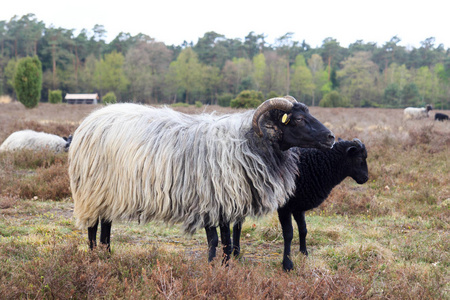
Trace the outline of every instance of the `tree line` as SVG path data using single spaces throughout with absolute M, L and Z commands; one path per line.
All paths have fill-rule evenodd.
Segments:
M 450 109 L 450 49 L 445 49 L 443 45 L 436 45 L 433 36 L 424 40 L 419 48 L 409 48 L 399 45 L 401 39 L 395 36 L 382 45 L 358 40 L 345 48 L 334 38 L 326 38 L 320 47 L 313 48 L 304 41 L 300 42 L 292 40 L 292 33 L 287 33 L 270 44 L 265 41 L 266 35 L 251 32 L 243 39 L 230 39 L 216 32 L 208 32 L 195 43 L 187 41 L 180 45 L 166 45 L 142 33 L 132 36 L 128 33 L 120 33 L 109 44 L 105 40 L 106 29 L 101 25 L 95 25 L 91 31 L 84 29 L 77 34 L 71 29 L 48 27 L 33 14 L 28 14 L 21 17 L 15 16 L 8 21 L 0 21 L 0 93 L 15 97 L 13 81 L 19 58 L 37 56 L 42 64 L 42 82 L 41 101 L 46 101 L 49 91 L 61 90 L 63 95 L 67 93 L 99 93 L 101 97 L 112 91 L 119 101 L 139 102 L 152 104 L 181 102 L 226 105 L 242 91 L 256 91 L 268 98 L 274 95 L 290 94 L 308 105 L 371 107 L 393 107 L 420 106 L 429 103 L 441 109 Z

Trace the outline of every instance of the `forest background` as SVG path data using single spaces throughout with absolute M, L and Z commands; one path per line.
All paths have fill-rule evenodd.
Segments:
M 249 32 L 245 39 L 230 39 L 216 32 L 206 32 L 195 44 L 186 42 L 180 45 L 166 45 L 142 33 L 132 36 L 128 33 L 120 33 L 109 44 L 105 40 L 106 29 L 101 25 L 95 25 L 91 31 L 84 29 L 75 36 L 74 30 L 46 26 L 31 13 L 21 17 L 15 16 L 8 21 L 0 21 L 0 94 L 15 98 L 13 82 L 17 61 L 23 57 L 37 55 L 43 66 L 43 84 L 41 101 L 46 102 L 50 90 L 61 90 L 63 97 L 67 93 L 98 93 L 101 97 L 110 92 L 114 92 L 120 102 L 136 102 L 152 104 L 177 102 L 228 105 L 230 100 L 245 90 L 254 90 L 262 93 L 266 99 L 276 95 L 290 94 L 308 105 L 396 108 L 431 104 L 438 109 L 450 109 L 450 49 L 445 49 L 442 44 L 436 45 L 433 36 L 423 40 L 419 48 L 409 48 L 399 45 L 400 37 L 395 36 L 382 45 L 357 40 L 346 48 L 331 37 L 325 39 L 320 47 L 313 48 L 305 42 L 294 41 L 290 32 L 276 39 L 273 44 L 266 43 L 264 33 Z

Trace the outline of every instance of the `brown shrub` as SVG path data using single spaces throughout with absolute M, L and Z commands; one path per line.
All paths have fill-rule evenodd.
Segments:
M 13 128 L 15 128 L 15 131 L 26 130 L 26 129 L 53 134 L 63 137 L 67 137 L 75 131 L 79 124 L 73 123 L 66 123 L 56 122 L 50 121 L 40 122 L 33 120 L 18 120 L 13 124 Z
M 54 154 L 53 152 L 45 150 L 39 151 L 21 150 L 19 151 L 0 153 L 0 194 L 24 198 L 32 198 L 36 196 L 40 199 L 46 200 L 47 199 L 59 200 L 71 196 L 68 172 L 67 153 Z
M 0 196 L 0 209 L 8 209 L 12 207 L 18 202 L 18 199 L 19 198 L 8 195 L 9 196 Z
M 232 260 L 227 268 L 215 260 L 212 265 L 205 262 L 203 257 L 199 258 L 188 257 L 182 254 L 169 254 L 156 248 L 117 249 L 112 255 L 101 248 L 88 252 L 78 249 L 79 239 L 70 239 L 64 243 L 59 243 L 55 240 L 40 246 L 22 245 L 22 253 L 8 254 L 10 258 L 15 255 L 26 255 L 24 259 L 19 260 L 13 265 L 9 262 L 0 272 L 0 289 L 3 299 L 36 298 L 41 299 L 128 298 L 146 299 L 151 298 L 177 299 L 181 298 L 220 299 L 292 299 L 306 298 L 313 299 L 331 298 L 335 299 L 363 297 L 367 291 L 360 279 L 343 266 L 333 273 L 304 263 L 301 269 L 286 274 L 278 268 L 270 270 L 266 264 L 243 264 Z M 2 244 L 0 251 L 0 259 L 4 257 L 9 247 Z M 15 249 L 20 248 L 14 244 Z
M 7 190 L 11 193 L 16 191 L 19 197 L 26 198 L 30 198 L 37 197 L 43 200 L 60 200 L 71 196 L 68 172 L 67 171 L 68 167 L 66 162 L 57 162 L 47 167 L 40 167 L 36 169 L 36 172 L 18 181 L 16 185 Z

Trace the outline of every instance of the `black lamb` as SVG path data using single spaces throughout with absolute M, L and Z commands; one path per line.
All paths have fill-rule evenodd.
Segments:
M 288 271 L 293 268 L 293 264 L 289 257 L 291 250 L 291 244 L 293 237 L 293 230 L 291 216 L 292 214 L 297 223 L 299 231 L 300 245 L 300 252 L 307 255 L 306 242 L 307 229 L 305 219 L 305 212 L 319 206 L 328 196 L 333 188 L 349 176 L 359 184 L 365 183 L 368 179 L 367 152 L 365 146 L 360 140 L 346 141 L 340 139 L 331 149 L 324 150 L 310 149 L 302 149 L 296 148 L 291 151 L 298 151 L 301 155 L 298 164 L 300 174 L 297 178 L 296 183 L 296 189 L 295 193 L 284 206 L 278 209 L 278 214 L 283 233 L 284 243 L 283 266 L 284 270 Z M 240 235 L 242 223 L 235 223 L 233 230 L 233 251 L 235 256 L 238 256 L 240 252 Z
M 435 116 L 435 122 L 436 120 L 440 121 L 449 120 L 449 116 L 445 114 L 441 113 L 436 113 Z

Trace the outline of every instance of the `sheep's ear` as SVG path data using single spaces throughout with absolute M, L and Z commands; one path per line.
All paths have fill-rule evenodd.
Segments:
M 67 137 L 61 137 L 66 141 L 67 141 Z
M 282 117 L 282 120 L 281 120 L 284 125 L 287 125 L 289 123 L 291 114 L 288 115 L 286 112 Z
M 339 137 L 338 139 L 338 143 L 339 142 L 343 141 L 343 139 Z
M 351 146 L 347 148 L 346 153 L 350 156 L 352 156 L 356 154 L 358 150 L 356 146 Z

